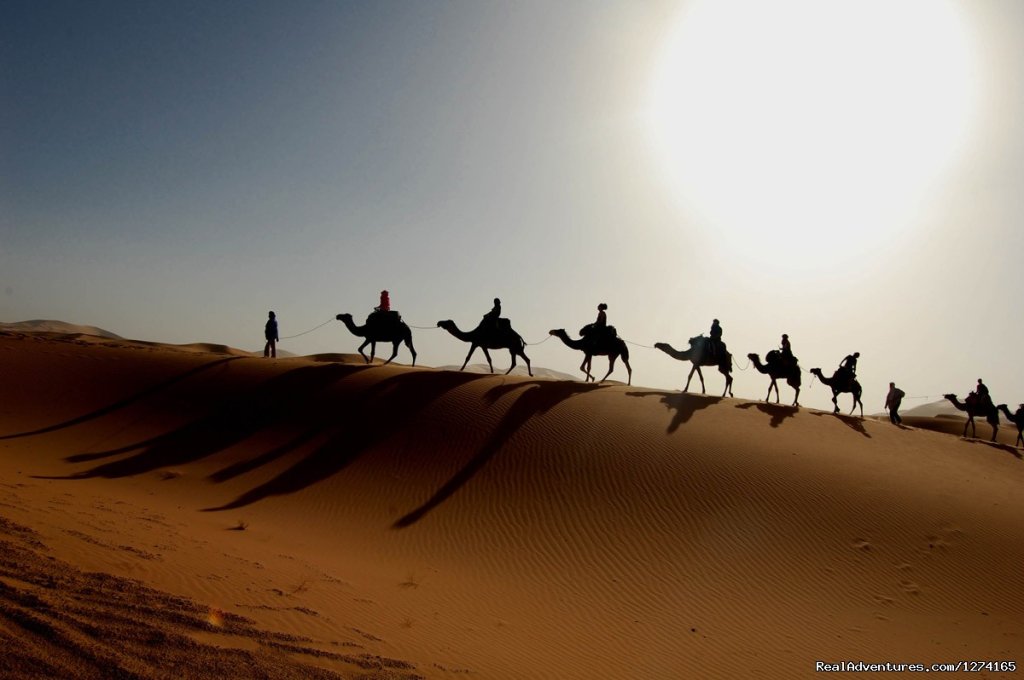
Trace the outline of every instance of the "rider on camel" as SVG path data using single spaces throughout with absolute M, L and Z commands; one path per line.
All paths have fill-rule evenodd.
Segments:
M 721 350 L 724 350 L 724 345 L 722 341 L 722 329 L 719 321 L 716 317 L 713 321 L 709 332 L 710 340 L 709 344 L 711 357 L 716 357 L 721 355 Z
M 383 312 L 390 312 L 390 305 L 389 292 L 386 290 L 382 290 L 380 294 L 380 299 L 379 306 L 375 307 L 374 311 Z
M 497 328 L 501 312 L 501 303 L 500 299 L 496 297 L 493 302 L 494 302 L 492 309 L 483 316 L 483 322 L 491 327 L 495 329 Z
M 780 350 L 782 357 L 787 360 L 791 360 L 794 358 L 792 352 L 791 345 L 787 334 L 782 334 L 781 339 Z
M 983 382 L 980 378 L 977 381 L 977 386 L 975 390 L 978 405 L 984 407 L 992 407 L 992 402 L 991 397 L 987 386 Z
M 850 374 L 851 378 L 856 378 L 857 363 L 860 355 L 858 351 L 846 356 L 839 366 L 839 371 L 846 371 Z

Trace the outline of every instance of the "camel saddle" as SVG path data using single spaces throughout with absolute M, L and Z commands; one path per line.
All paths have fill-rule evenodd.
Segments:
M 581 328 L 578 334 L 582 337 L 590 337 L 590 339 L 598 339 L 603 335 L 610 338 L 617 338 L 617 329 L 613 326 L 607 326 L 602 329 L 591 323 Z
M 378 310 L 373 312 L 367 317 L 366 324 L 375 328 L 389 328 L 396 327 L 402 323 L 401 315 L 396 311 L 380 311 Z
M 793 366 L 798 363 L 796 357 L 790 354 L 788 356 L 780 350 L 770 350 L 766 356 L 766 364 L 780 366 Z
M 833 383 L 837 386 L 847 387 L 852 386 L 852 383 L 856 381 L 855 375 L 848 368 L 842 367 L 835 371 L 832 377 Z

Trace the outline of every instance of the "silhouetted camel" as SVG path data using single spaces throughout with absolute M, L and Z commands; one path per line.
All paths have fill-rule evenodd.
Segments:
M 598 338 L 587 337 L 576 340 L 570 338 L 564 329 L 549 330 L 549 334 L 559 338 L 566 346 L 585 353 L 585 358 L 580 368 L 586 375 L 586 382 L 596 380 L 590 371 L 593 355 L 605 355 L 609 357 L 609 369 L 601 382 L 608 378 L 614 369 L 617 358 L 621 356 L 628 373 L 627 384 L 631 384 L 631 367 L 628 360 L 629 356 L 628 348 L 623 340 L 617 337 L 605 334 Z
M 1015 441 L 1015 447 L 1019 441 L 1022 447 L 1024 447 L 1024 405 L 1023 403 L 1015 414 L 1011 414 L 1006 404 L 1000 404 L 997 408 L 1003 411 L 1006 417 L 1009 421 L 1017 426 L 1018 430 L 1018 435 Z
M 769 402 L 772 389 L 776 390 L 778 404 L 780 397 L 777 380 L 781 378 L 786 380 L 787 384 L 796 390 L 793 405 L 797 407 L 801 384 L 801 370 L 795 357 L 787 361 L 779 350 L 771 350 L 766 356 L 766 364 L 762 364 L 757 353 L 749 353 L 748 357 L 757 371 L 772 378 L 765 402 Z
M 357 336 L 366 338 L 364 342 L 359 346 L 358 351 L 368 363 L 374 358 L 376 342 L 391 342 L 393 346 L 393 353 L 385 363 L 390 363 L 397 355 L 399 344 L 404 342 L 412 356 L 412 364 L 414 366 L 417 354 L 413 346 L 411 331 L 407 325 L 396 317 L 393 321 L 385 317 L 383 322 L 377 320 L 376 314 L 371 314 L 366 325 L 356 327 L 351 314 L 343 313 L 336 316 L 338 320 L 342 321 L 351 333 Z M 369 359 L 363 351 L 367 344 L 371 344 L 371 354 Z
M 834 413 L 840 413 L 837 400 L 839 394 L 848 392 L 852 394 L 853 398 L 853 406 L 850 411 L 851 416 L 859 404 L 860 407 L 861 417 L 863 417 L 863 405 L 861 400 L 862 388 L 858 381 L 847 374 L 843 375 L 840 371 L 836 371 L 831 378 L 826 378 L 822 373 L 821 368 L 813 368 L 809 371 L 816 376 L 822 383 L 831 388 L 833 395 L 832 399 L 834 406 Z
M 500 319 L 497 327 L 485 321 L 480 323 L 473 331 L 467 332 L 461 331 L 452 320 L 437 321 L 437 326 L 444 329 L 460 340 L 471 343 L 471 348 L 460 370 L 464 369 L 478 346 L 482 349 L 492 373 L 494 372 L 492 361 L 488 349 L 509 349 L 511 357 L 511 365 L 506 375 L 512 371 L 517 364 L 517 356 L 521 356 L 527 366 L 529 375 L 533 376 L 530 360 L 525 354 L 526 343 L 520 335 L 512 329 L 507 319 Z
M 687 392 L 694 373 L 698 375 L 702 388 L 702 394 L 706 393 L 704 381 L 700 366 L 717 366 L 719 371 L 726 377 L 725 388 L 722 396 L 733 396 L 731 388 L 733 380 L 731 375 L 732 365 L 732 358 L 730 352 L 724 351 L 720 357 L 712 357 L 706 350 L 709 339 L 699 335 L 689 339 L 690 349 L 682 351 L 677 350 L 667 343 L 655 343 L 655 347 L 677 360 L 692 362 L 692 368 L 688 375 L 687 382 L 682 391 Z
M 977 416 L 985 417 L 986 421 L 992 426 L 993 430 L 991 441 L 996 441 L 999 421 L 997 408 L 988 399 L 985 404 L 980 404 L 975 400 L 971 400 L 971 403 L 961 403 L 954 394 L 947 394 L 943 397 L 950 401 L 958 410 L 966 412 L 968 417 L 962 436 L 966 437 L 967 428 L 970 427 L 972 432 L 972 437 L 976 436 L 976 431 L 974 419 Z

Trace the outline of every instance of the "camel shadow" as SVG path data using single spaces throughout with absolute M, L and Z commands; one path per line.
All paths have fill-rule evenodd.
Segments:
M 161 468 L 194 462 L 240 443 L 259 432 L 283 421 L 298 417 L 321 392 L 340 379 L 362 369 L 333 364 L 297 368 L 277 376 L 251 388 L 242 396 L 223 401 L 205 416 L 174 431 L 124 446 L 104 451 L 72 455 L 66 458 L 67 462 L 76 463 L 112 457 L 138 451 L 134 454 L 63 478 L 77 479 L 98 477 L 117 478 L 141 474 Z
M 1021 452 L 1015 447 L 1002 443 L 969 438 L 968 438 L 964 440 L 972 444 L 979 444 L 993 448 L 1010 454 L 1019 460 L 1024 459 Z
M 670 410 L 675 412 L 666 432 L 672 434 L 683 424 L 689 421 L 695 412 L 709 407 L 723 401 L 724 397 L 710 396 L 676 392 L 670 392 L 649 391 L 647 392 L 626 392 L 627 396 L 640 397 L 661 396 L 661 402 Z
M 867 438 L 872 438 L 865 428 L 862 419 L 854 416 L 820 411 L 811 411 L 812 415 L 819 417 L 833 417 L 839 420 L 852 429 Z
M 136 393 L 88 413 L 59 423 L 29 431 L 4 435 L 0 435 L 0 440 L 19 438 L 43 434 L 71 427 L 100 418 L 157 394 L 200 373 L 242 358 L 243 357 L 226 357 L 198 366 L 178 375 L 159 382 Z
M 780 404 L 761 403 L 749 402 L 751 403 L 739 404 L 735 407 L 744 410 L 754 408 L 772 417 L 769 424 L 773 428 L 778 428 L 787 418 L 794 417 L 799 410 L 799 407 L 778 405 Z
M 203 509 L 208 512 L 241 508 L 268 497 L 294 493 L 336 474 L 353 464 L 367 451 L 382 443 L 409 424 L 416 416 L 447 393 L 473 381 L 489 378 L 484 375 L 443 371 L 425 371 L 413 373 L 404 373 L 381 380 L 359 394 L 350 407 L 328 412 L 323 405 L 314 422 L 332 424 L 299 435 L 291 442 L 300 445 L 320 436 L 326 436 L 326 440 L 289 468 L 268 481 L 246 492 L 224 505 Z M 213 481 L 223 481 L 266 464 L 291 449 L 287 444 L 249 460 L 237 463 L 212 475 Z
M 391 528 L 396 529 L 406 528 L 421 520 L 424 516 L 444 502 L 461 488 L 480 471 L 521 427 L 534 417 L 545 413 L 558 404 L 575 395 L 604 388 L 599 384 L 544 380 L 503 384 L 488 391 L 483 397 L 489 406 L 494 404 L 503 396 L 514 391 L 523 390 L 493 431 L 476 455 L 423 504 L 394 522 Z

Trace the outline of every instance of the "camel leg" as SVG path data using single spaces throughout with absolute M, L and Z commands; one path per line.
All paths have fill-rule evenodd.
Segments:
M 482 350 L 487 360 L 491 373 L 495 372 L 493 368 L 493 363 L 488 351 L 486 347 L 481 347 Z
M 770 403 L 770 396 L 773 389 L 774 388 L 777 394 L 777 404 L 779 399 L 778 391 L 778 387 L 774 378 L 773 378 L 771 382 L 765 399 L 766 403 Z
M 1016 439 L 1015 442 L 1015 446 L 1017 446 L 1017 443 L 1020 442 L 1020 446 L 1024 448 L 1024 431 L 1020 430 L 1019 429 L 1017 441 Z
M 600 382 L 604 382 L 610 375 L 613 372 L 615 363 L 617 356 L 615 355 L 609 355 L 609 367 L 608 371 L 605 375 Z
M 853 403 L 850 414 L 852 417 L 857 408 L 860 403 L 861 417 L 863 417 L 863 405 L 858 395 L 853 395 Z
M 732 397 L 731 387 L 733 379 L 730 373 L 722 372 L 726 380 L 725 386 L 725 390 L 723 392 L 723 398 L 725 397 L 727 392 Z
M 631 379 L 632 371 L 631 367 L 627 358 L 623 357 L 623 362 L 627 370 L 627 385 L 631 385 Z
M 688 375 L 687 381 L 683 389 L 683 392 L 688 392 L 691 381 L 694 374 L 697 370 L 696 364 L 694 365 Z
M 832 400 L 834 405 L 834 413 L 836 414 L 840 413 L 840 409 L 838 406 L 837 398 L 838 394 L 839 393 L 833 392 L 833 396 Z
M 471 344 L 471 347 L 461 368 L 460 367 L 460 371 L 464 370 L 474 352 L 475 352 L 476 346 L 475 344 Z M 493 367 L 492 370 L 493 373 Z
M 393 351 L 391 355 L 385 363 L 385 365 L 389 364 L 397 355 L 399 346 L 401 342 L 400 340 L 395 340 L 393 343 Z
M 585 382 L 589 382 L 594 379 L 590 371 L 590 362 L 591 358 L 590 355 L 587 355 L 584 360 L 579 369 L 584 372 L 586 376 Z
M 795 395 L 794 399 L 793 406 L 799 406 L 798 401 L 800 391 L 800 387 L 795 387 Z
M 520 350 L 519 356 L 521 356 L 527 366 L 528 371 L 528 375 L 532 377 L 532 369 L 530 359 L 524 354 L 526 353 Z M 515 364 L 515 355 L 513 352 L 513 367 Z
M 417 353 L 414 348 L 411 337 L 407 338 L 409 339 L 404 340 L 405 345 L 406 345 L 410 352 L 412 359 L 411 365 L 415 366 L 417 355 Z
M 992 424 L 993 430 L 991 442 L 996 442 L 998 429 L 998 425 L 996 424 Z
M 358 350 L 357 350 L 367 363 L 369 363 L 372 361 L 372 357 L 368 358 L 363 350 L 371 342 L 367 339 L 363 344 L 359 346 Z
M 508 375 L 514 369 L 517 364 L 516 354 L 515 354 L 514 350 L 510 349 L 510 355 L 511 363 L 510 368 L 506 371 L 505 375 Z

